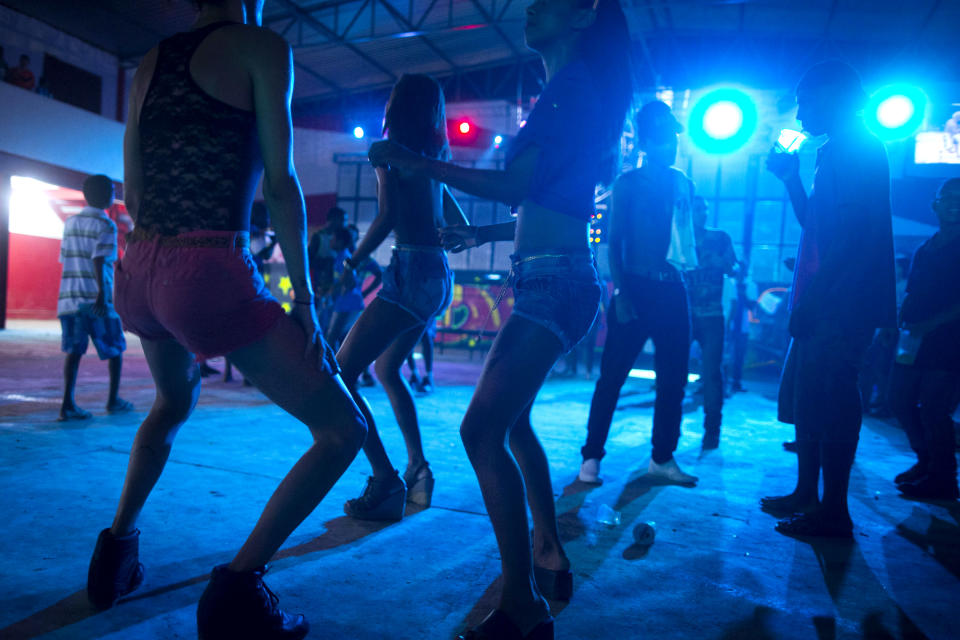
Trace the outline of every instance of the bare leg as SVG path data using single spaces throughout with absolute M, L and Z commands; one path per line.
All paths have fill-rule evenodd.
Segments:
M 288 473 L 269 500 L 254 529 L 230 565 L 232 571 L 247 571 L 266 564 L 290 534 L 313 510 L 353 460 L 363 441 L 365 430 L 363 418 L 339 376 L 332 376 L 318 370 L 315 361 L 304 358 L 305 336 L 301 327 L 293 319 L 284 316 L 262 340 L 230 353 L 231 362 L 270 399 L 308 426 L 315 441 Z
M 564 552 L 560 539 L 548 462 L 545 452 L 532 427 L 530 418 L 532 402 L 524 411 L 511 430 L 509 438 L 510 448 L 521 470 L 526 487 L 527 498 L 534 522 L 534 538 L 533 542 L 534 564 L 544 568 L 557 571 L 569 570 L 570 563 Z
M 156 397 L 150 412 L 137 431 L 132 448 L 123 489 L 111 530 L 113 536 L 122 536 L 132 531 L 142 508 L 163 470 L 179 427 L 187 420 L 195 405 L 200 391 L 200 376 L 193 355 L 174 340 L 155 341 L 143 340 L 142 345 L 156 388 Z
M 429 333 L 424 332 L 420 340 L 421 349 L 427 378 L 432 380 L 433 362 L 434 350 L 433 339 Z
M 422 324 L 410 314 L 397 306 L 377 298 L 363 311 L 347 336 L 337 356 L 343 370 L 343 379 L 366 419 L 368 431 L 363 450 L 371 465 L 374 477 L 391 475 L 394 469 L 378 435 L 370 408 L 358 390 L 357 381 L 361 372 L 372 363 L 401 335 Z
M 107 406 L 109 408 L 117 404 L 119 386 L 122 370 L 122 354 L 109 359 L 108 363 L 109 377 L 109 386 Z
M 334 311 L 332 315 L 325 335 L 329 343 L 337 350 L 342 343 L 343 339 L 355 321 L 359 314 L 355 311 L 345 312 Z
M 74 396 L 79 366 L 82 354 L 69 353 L 66 356 L 64 364 L 64 394 L 61 409 L 61 416 L 65 410 L 75 409 L 76 405 Z
M 401 373 L 401 367 L 405 358 L 417 344 L 423 331 L 422 325 L 418 325 L 401 334 L 376 360 L 375 371 L 388 396 L 406 445 L 408 460 L 408 468 L 418 469 L 425 461 L 416 408 L 410 388 Z M 380 439 L 375 430 L 368 432 L 368 442 L 371 437 Z
M 560 353 L 561 345 L 555 336 L 543 327 L 515 315 L 510 317 L 494 341 L 483 371 L 461 427 L 461 435 L 468 455 L 477 475 L 486 508 L 492 523 L 500 551 L 504 583 L 499 606 L 525 634 L 546 616 L 547 606 L 535 583 L 526 510 L 524 483 L 520 468 L 505 446 L 508 433 L 531 403 Z M 547 475 L 545 485 L 550 486 L 548 469 L 542 469 Z M 535 491 L 542 491 L 543 482 Z

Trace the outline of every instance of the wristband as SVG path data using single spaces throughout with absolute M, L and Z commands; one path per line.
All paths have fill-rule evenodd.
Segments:
M 296 298 L 292 301 L 296 304 L 311 305 L 311 306 L 315 304 L 315 300 L 312 296 L 309 300 L 296 299 Z

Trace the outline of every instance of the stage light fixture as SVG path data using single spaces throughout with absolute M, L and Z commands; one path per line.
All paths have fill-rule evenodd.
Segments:
M 889 85 L 878 90 L 870 97 L 864 111 L 864 115 L 867 126 L 879 137 L 884 140 L 896 140 L 910 137 L 919 130 L 924 120 L 927 98 L 921 89 L 908 85 Z
M 498 148 L 503 142 L 503 136 L 501 135 L 496 135 L 494 138 L 494 143 Z
M 725 154 L 734 152 L 746 145 L 756 130 L 758 116 L 756 106 L 751 98 L 742 90 L 731 88 L 723 88 L 711 91 L 703 95 L 692 108 L 688 123 L 688 131 L 693 142 L 704 151 L 714 154 Z
M 365 133 L 364 129 L 360 126 L 356 126 L 353 130 L 353 134 L 355 138 L 359 139 L 363 139 L 365 134 Z
M 461 134 L 466 135 L 470 133 L 471 129 L 471 125 L 465 121 L 461 121 L 458 126 L 458 130 Z
M 877 118 L 879 123 L 886 128 L 893 129 L 904 126 L 913 116 L 915 112 L 915 108 L 913 102 L 907 97 L 903 95 L 895 95 L 883 101 L 877 108 Z
M 740 107 L 732 101 L 724 100 L 710 105 L 704 114 L 703 123 L 704 130 L 708 135 L 716 140 L 726 140 L 735 135 L 743 127 L 743 113 Z

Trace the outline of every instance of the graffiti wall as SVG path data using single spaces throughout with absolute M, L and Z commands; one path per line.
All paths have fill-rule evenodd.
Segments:
M 451 305 L 438 320 L 437 342 L 441 343 L 446 347 L 463 347 L 472 348 L 488 346 L 511 313 L 514 301 L 512 289 L 503 286 L 505 275 L 458 273 Z

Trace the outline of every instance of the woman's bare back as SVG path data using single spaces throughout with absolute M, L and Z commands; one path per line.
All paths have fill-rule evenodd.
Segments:
M 386 189 L 385 193 L 381 193 L 381 202 L 393 210 L 395 240 L 399 244 L 441 246 L 439 229 L 444 226 L 443 209 L 443 184 L 427 178 L 403 175 L 395 170 L 388 170 L 386 181 L 381 183 L 381 190 Z

